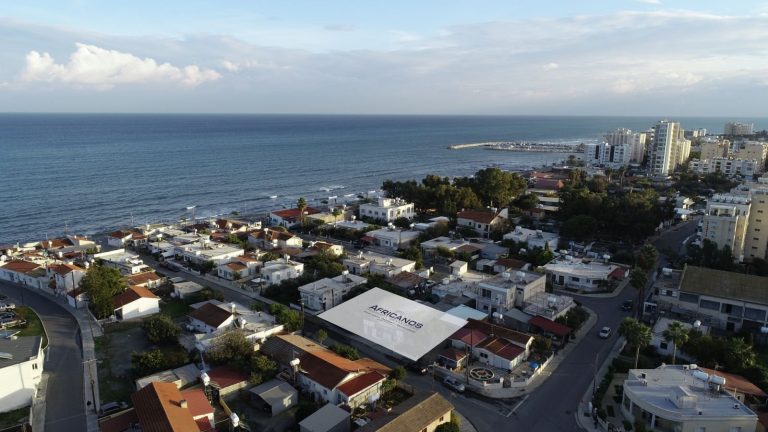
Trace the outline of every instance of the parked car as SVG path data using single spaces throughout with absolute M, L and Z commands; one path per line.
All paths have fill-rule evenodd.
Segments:
M 610 327 L 606 326 L 602 328 L 599 333 L 599 337 L 604 338 L 602 339 L 607 339 L 610 335 L 612 331 Z
M 428 372 L 428 368 L 424 365 L 418 362 L 410 362 L 412 363 L 408 363 L 405 367 L 409 370 L 421 375 L 426 375 Z
M 122 410 L 127 408 L 127 404 L 124 402 L 109 402 L 101 405 L 99 417 L 104 417 Z
M 449 376 L 444 379 L 444 384 L 448 387 L 455 391 L 460 393 L 465 391 L 465 387 L 463 383 L 460 382 L 456 379 L 452 377 Z
M 0 319 L 12 318 L 16 315 L 15 314 L 14 312 L 0 312 Z
M 633 306 L 633 301 L 631 300 L 627 300 L 623 302 L 621 306 L 621 309 L 625 311 L 629 311 L 632 310 Z
M 0 311 L 14 310 L 16 308 L 15 304 L 11 303 L 0 303 Z

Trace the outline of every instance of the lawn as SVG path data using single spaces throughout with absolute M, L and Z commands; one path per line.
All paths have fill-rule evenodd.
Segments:
M 0 429 L 9 428 L 20 424 L 28 419 L 30 411 L 30 406 L 14 410 L 0 413 Z
M 165 300 L 160 303 L 160 307 L 161 313 L 169 316 L 173 319 L 183 317 L 187 315 L 189 310 L 189 306 L 182 300 L 176 299 L 172 299 L 170 300 Z
M 42 322 L 36 313 L 28 307 L 21 306 L 16 309 L 16 313 L 20 316 L 27 322 L 25 326 L 21 326 L 16 329 L 20 330 L 18 336 L 42 336 L 42 348 L 46 347 L 48 342 Z

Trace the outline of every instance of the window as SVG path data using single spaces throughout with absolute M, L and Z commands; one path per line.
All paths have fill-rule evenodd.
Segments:
M 764 310 L 746 307 L 744 311 L 744 318 L 757 321 L 765 321 L 766 311 Z
M 666 350 L 668 347 L 668 343 L 666 342 L 662 342 L 659 344 L 659 348 L 662 349 Z
M 680 301 L 686 302 L 689 303 L 698 303 L 699 297 L 698 295 L 697 295 L 681 292 L 679 297 Z
M 444 419 L 444 415 L 440 417 L 438 421 L 441 423 L 443 423 Z
M 486 289 L 482 289 L 481 295 L 485 298 L 491 298 L 491 290 Z
M 719 311 L 720 309 L 720 303 L 718 302 L 707 300 L 701 299 L 699 305 L 701 308 Z
M 32 365 L 32 369 L 35 370 L 39 369 L 38 368 L 38 367 L 37 363 L 33 363 Z
M 576 282 L 580 282 L 580 278 L 576 277 L 571 277 L 571 281 Z

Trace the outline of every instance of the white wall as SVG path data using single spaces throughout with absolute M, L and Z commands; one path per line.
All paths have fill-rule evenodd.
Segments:
M 0 407 L 0 411 L 3 412 L 23 407 L 31 404 L 32 399 L 36 393 L 36 388 L 39 383 L 43 369 L 43 361 L 44 355 L 41 350 L 36 359 L 10 366 L 0 369 Z
M 141 298 L 127 304 L 122 307 L 122 313 L 123 319 L 131 319 L 159 313 L 159 299 L 155 298 Z

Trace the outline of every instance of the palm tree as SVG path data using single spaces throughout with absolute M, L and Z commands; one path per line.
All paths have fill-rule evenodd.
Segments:
M 622 322 L 619 328 L 619 334 L 625 337 L 629 345 L 635 347 L 636 352 L 634 369 L 638 368 L 639 352 L 641 348 L 647 346 L 651 341 L 651 329 L 633 318 L 627 317 Z
M 334 217 L 334 222 L 336 223 L 338 218 L 342 213 L 341 209 L 337 207 L 336 207 L 332 209 L 332 214 Z
M 300 197 L 297 202 L 297 207 L 299 211 L 300 221 L 302 229 L 303 229 L 304 225 L 304 212 L 307 207 L 307 203 L 304 197 Z
M 655 267 L 658 256 L 658 252 L 654 246 L 649 243 L 645 243 L 636 254 L 635 259 L 636 265 L 647 272 L 651 271 Z
M 634 267 L 630 274 L 630 285 L 637 290 L 638 294 L 637 315 L 639 319 L 642 315 L 642 311 L 644 308 L 644 293 L 648 280 L 647 271 L 646 271 L 639 267 Z
M 672 364 L 675 365 L 676 359 L 676 351 L 678 347 L 684 344 L 688 341 L 688 331 L 683 324 L 674 320 L 662 334 L 665 341 L 673 344 L 673 349 Z

